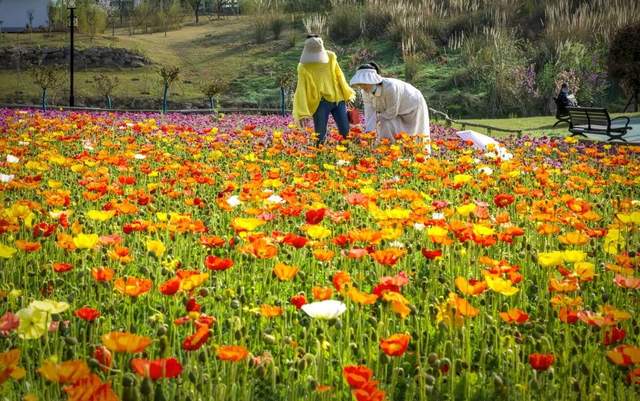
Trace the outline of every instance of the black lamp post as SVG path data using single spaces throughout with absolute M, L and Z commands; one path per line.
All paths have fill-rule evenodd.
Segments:
M 70 63 L 69 67 L 70 77 L 70 85 L 69 106 L 73 108 L 75 104 L 74 95 L 74 32 L 76 24 L 75 17 L 75 12 L 76 4 L 75 0 L 68 0 L 67 7 L 70 12 L 70 18 L 69 22 L 70 28 Z

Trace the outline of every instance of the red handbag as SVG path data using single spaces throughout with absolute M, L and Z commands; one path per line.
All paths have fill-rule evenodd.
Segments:
M 349 123 L 353 125 L 357 125 L 361 123 L 361 117 L 360 112 L 357 108 L 353 107 L 349 107 L 347 111 Z

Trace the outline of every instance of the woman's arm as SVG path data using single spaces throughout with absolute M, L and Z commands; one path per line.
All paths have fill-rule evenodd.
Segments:
M 313 90 L 309 87 L 310 83 L 307 74 L 306 75 L 299 64 L 298 69 L 298 76 L 296 88 L 293 101 L 293 109 L 292 113 L 295 121 L 298 121 L 304 118 L 312 117 L 313 113 L 309 110 L 310 98 L 313 94 Z
M 363 94 L 364 114 L 364 118 L 365 122 L 364 127 L 365 132 L 375 131 L 377 127 L 377 119 L 376 112 L 375 108 L 373 104 L 373 100 L 371 95 L 364 93 Z
M 334 69 L 334 75 L 337 83 L 337 87 L 338 87 L 344 101 L 349 102 L 355 100 L 356 96 L 355 92 L 349 85 L 338 63 L 336 57 Z
M 385 105 L 385 109 L 379 113 L 381 119 L 389 120 L 393 119 L 397 117 L 399 113 L 400 104 L 401 100 L 401 94 L 402 90 L 396 85 L 392 84 L 388 84 L 383 87 L 382 97 L 384 97 Z

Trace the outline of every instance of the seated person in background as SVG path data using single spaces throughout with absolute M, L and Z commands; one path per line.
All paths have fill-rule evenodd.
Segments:
M 578 106 L 574 95 L 569 93 L 568 85 L 563 82 L 560 92 L 555 100 L 557 108 L 556 115 L 557 118 L 564 117 L 569 115 L 568 107 L 573 107 Z

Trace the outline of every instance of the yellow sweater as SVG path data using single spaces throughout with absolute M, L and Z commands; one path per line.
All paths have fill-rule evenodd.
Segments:
M 351 101 L 355 98 L 355 92 L 348 84 L 340 67 L 337 62 L 337 58 L 334 52 L 327 51 L 329 58 L 329 63 L 321 63 L 299 64 L 297 69 L 298 75 L 297 87 L 294 95 L 293 110 L 293 116 L 296 121 L 308 117 L 312 117 L 318 107 L 321 100 L 323 99 L 330 102 Z

